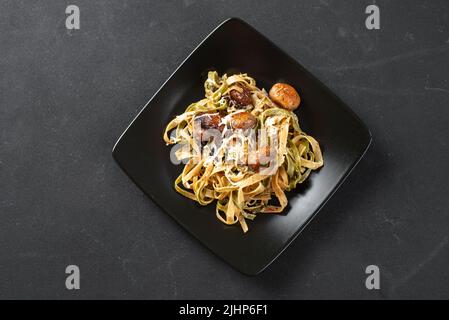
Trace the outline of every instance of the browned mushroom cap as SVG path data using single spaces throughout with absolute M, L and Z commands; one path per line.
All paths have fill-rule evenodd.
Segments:
M 281 107 L 287 110 L 292 111 L 296 109 L 299 105 L 301 100 L 299 95 L 297 91 L 291 86 L 287 84 L 283 83 L 277 83 L 269 90 L 269 97 L 277 104 Z
M 244 111 L 242 112 L 238 112 L 232 115 L 231 116 L 230 124 L 233 129 L 249 129 L 254 127 L 257 123 L 257 119 L 251 113 Z
M 204 113 L 195 116 L 194 121 L 194 129 L 193 133 L 194 139 L 201 143 L 201 147 L 213 140 L 216 145 L 221 143 L 221 139 L 217 139 L 217 134 L 221 136 L 220 130 L 222 132 L 225 126 L 222 122 L 222 116 L 218 113 Z
M 221 122 L 222 118 L 220 114 L 218 113 L 205 113 L 203 114 L 197 115 L 194 120 L 195 122 L 200 124 L 201 129 L 216 129 L 223 130 L 224 126 Z
M 242 90 L 241 91 L 234 89 L 229 92 L 231 100 L 235 102 L 239 107 L 243 107 L 249 105 L 253 103 L 250 90 L 245 87 L 241 86 L 238 87 Z

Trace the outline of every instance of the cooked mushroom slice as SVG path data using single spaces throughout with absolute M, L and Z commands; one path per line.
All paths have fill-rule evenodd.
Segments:
M 243 107 L 249 105 L 253 103 L 250 90 L 245 87 L 241 86 L 239 86 L 240 92 L 238 89 L 234 89 L 229 92 L 229 93 L 231 100 L 235 102 L 238 107 Z
M 223 125 L 221 122 L 222 118 L 220 114 L 218 113 L 206 113 L 198 115 L 197 115 L 194 120 L 195 122 L 200 124 L 202 130 L 203 129 L 216 129 L 223 130 Z
M 300 104 L 301 99 L 297 91 L 291 86 L 287 84 L 283 83 L 277 83 L 269 90 L 269 97 L 277 104 L 281 107 L 287 110 L 292 111 L 296 109 Z
M 254 128 L 257 123 L 257 118 L 250 113 L 245 111 L 241 111 L 243 112 L 237 112 L 232 115 L 231 114 L 230 124 L 233 129 L 243 129 L 243 130 L 247 129 Z

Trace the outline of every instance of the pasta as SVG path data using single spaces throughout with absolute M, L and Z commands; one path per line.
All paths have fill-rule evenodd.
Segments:
M 246 74 L 227 75 L 219 76 L 217 72 L 211 70 L 204 84 L 205 98 L 189 105 L 183 114 L 177 116 L 167 125 L 163 138 L 167 145 L 175 145 L 172 162 L 182 162 L 184 166 L 182 172 L 174 182 L 174 188 L 178 193 L 205 206 L 216 201 L 216 217 L 226 225 L 240 224 L 245 234 L 248 230 L 247 220 L 253 220 L 258 213 L 281 213 L 288 203 L 285 192 L 293 189 L 299 184 L 305 181 L 312 171 L 323 166 L 323 159 L 319 143 L 300 129 L 298 119 L 293 110 L 298 107 L 301 99 L 293 87 L 283 84 L 276 84 L 276 90 L 270 90 L 270 94 L 256 86 L 256 81 Z

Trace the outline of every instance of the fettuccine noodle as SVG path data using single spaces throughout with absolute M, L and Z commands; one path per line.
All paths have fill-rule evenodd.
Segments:
M 300 129 L 297 116 L 294 112 L 281 107 L 272 100 L 265 90 L 258 88 L 254 79 L 245 74 L 219 76 L 216 71 L 211 71 L 204 84 L 205 98 L 188 106 L 183 114 L 176 116 L 167 126 L 163 137 L 167 145 L 178 145 L 175 153 L 176 159 L 185 163 L 182 172 L 174 182 L 174 187 L 178 193 L 205 206 L 216 201 L 216 217 L 227 226 L 239 223 L 244 232 L 248 231 L 247 220 L 253 220 L 257 213 L 281 213 L 288 203 L 285 192 L 293 189 L 299 184 L 305 181 L 311 172 L 323 166 L 323 158 L 318 142 Z M 234 119 L 239 119 L 243 116 L 250 120 L 253 129 L 257 129 L 257 133 L 253 135 L 244 130 L 232 127 Z M 220 141 L 216 139 L 203 141 L 197 137 L 204 137 L 204 128 L 197 125 L 204 125 L 204 117 L 211 121 L 203 126 L 213 127 Z M 245 94 L 245 90 L 250 93 L 250 104 L 242 106 L 232 99 L 232 94 Z M 264 148 L 263 141 L 270 148 Z M 267 160 L 263 164 L 261 158 Z M 219 123 L 212 122 L 218 119 Z

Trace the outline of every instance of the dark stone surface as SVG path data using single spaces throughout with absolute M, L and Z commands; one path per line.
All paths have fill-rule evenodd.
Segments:
M 79 6 L 81 11 L 81 30 L 65 30 L 65 1 L 4 1 L 0 2 L 0 220 L 0 298 L 357 298 L 368 299 L 399 298 L 449 298 L 448 146 L 449 90 L 449 3 L 445 1 L 376 1 L 381 10 L 381 31 L 367 31 L 364 25 L 365 8 L 371 1 L 233 1 L 143 1 L 79 0 L 70 2 Z M 114 163 L 111 154 L 112 145 L 138 111 L 198 43 L 221 21 L 230 16 L 243 18 L 301 62 L 355 110 L 373 132 L 373 143 L 365 158 L 307 229 L 265 273 L 251 278 L 241 275 L 210 253 L 147 198 Z M 381 271 L 381 291 L 369 291 L 364 287 L 366 265 L 377 264 Z M 81 290 L 65 290 L 65 266 L 75 264 L 81 268 Z

